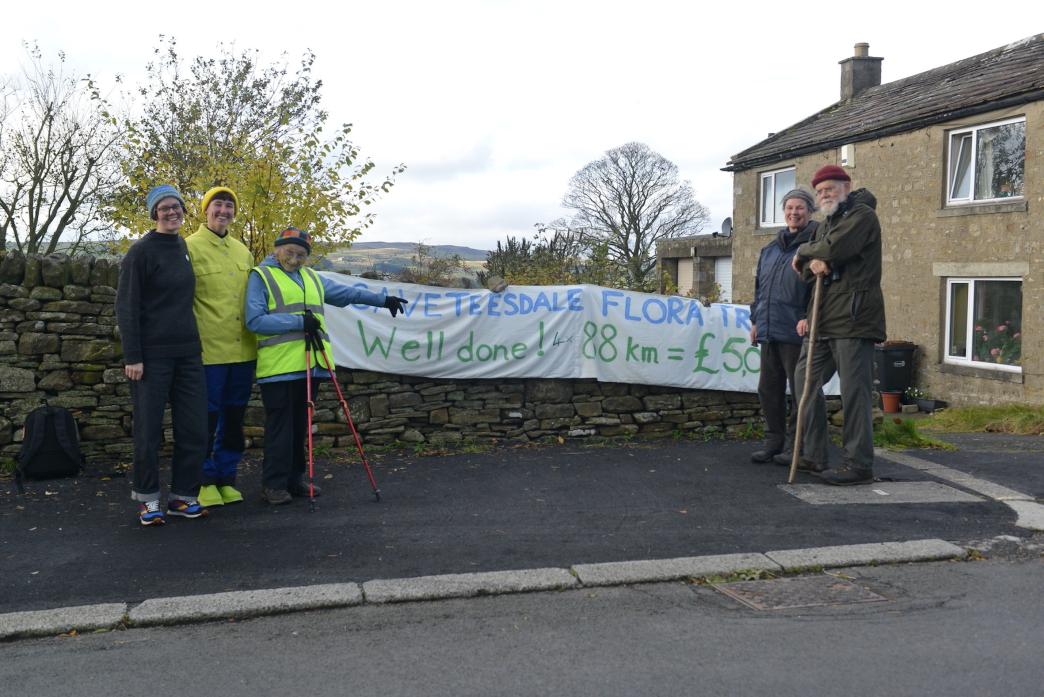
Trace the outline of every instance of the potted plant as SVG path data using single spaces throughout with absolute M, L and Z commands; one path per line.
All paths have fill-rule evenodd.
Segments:
M 932 414 L 935 410 L 945 408 L 948 404 L 944 401 L 931 398 L 927 392 L 920 388 L 911 386 L 905 391 L 904 395 L 910 403 L 916 403 L 920 411 Z

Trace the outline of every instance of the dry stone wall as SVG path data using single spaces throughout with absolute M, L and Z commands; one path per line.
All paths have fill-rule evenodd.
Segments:
M 447 446 L 498 439 L 529 441 L 550 438 L 656 436 L 677 432 L 695 434 L 745 434 L 761 423 L 757 398 L 751 394 L 608 383 L 586 380 L 511 379 L 507 380 L 442 380 L 338 369 L 354 421 L 365 443 L 401 442 Z M 0 260 L 0 458 L 15 458 L 20 446 L 22 425 L 28 412 L 47 403 L 71 409 L 80 428 L 82 445 L 89 462 L 130 461 L 132 450 L 130 432 L 132 413 L 114 311 L 119 264 L 104 258 L 28 255 L 8 251 Z M 320 445 L 353 447 L 353 441 L 330 383 L 320 388 L 316 416 Z M 248 443 L 255 447 L 263 442 L 263 410 L 256 388 L 246 416 Z

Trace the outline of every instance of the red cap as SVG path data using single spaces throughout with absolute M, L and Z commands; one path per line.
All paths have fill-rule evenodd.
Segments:
M 836 165 L 825 165 L 816 171 L 812 179 L 811 184 L 813 188 L 823 181 L 829 180 L 844 181 L 851 182 L 851 177 L 846 173 L 844 169 Z

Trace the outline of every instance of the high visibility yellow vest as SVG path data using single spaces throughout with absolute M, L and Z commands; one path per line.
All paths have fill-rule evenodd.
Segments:
M 267 289 L 269 313 L 286 313 L 302 315 L 310 309 L 320 322 L 320 334 L 326 354 L 333 364 L 332 350 L 327 332 L 323 313 L 324 303 L 324 290 L 320 277 L 308 267 L 301 267 L 300 272 L 304 287 L 298 286 L 280 266 L 259 265 L 253 269 L 265 284 Z M 305 336 L 303 331 L 295 331 L 286 334 L 274 335 L 257 335 L 257 356 L 256 377 L 260 378 L 305 371 Z M 325 362 L 313 350 L 310 366 L 326 368 Z

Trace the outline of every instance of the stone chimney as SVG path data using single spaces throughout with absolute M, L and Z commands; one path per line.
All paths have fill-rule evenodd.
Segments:
M 840 61 L 842 68 L 840 97 L 842 101 L 848 101 L 867 89 L 881 84 L 881 62 L 883 58 L 869 56 L 869 43 L 857 43 L 854 47 L 854 56 Z

